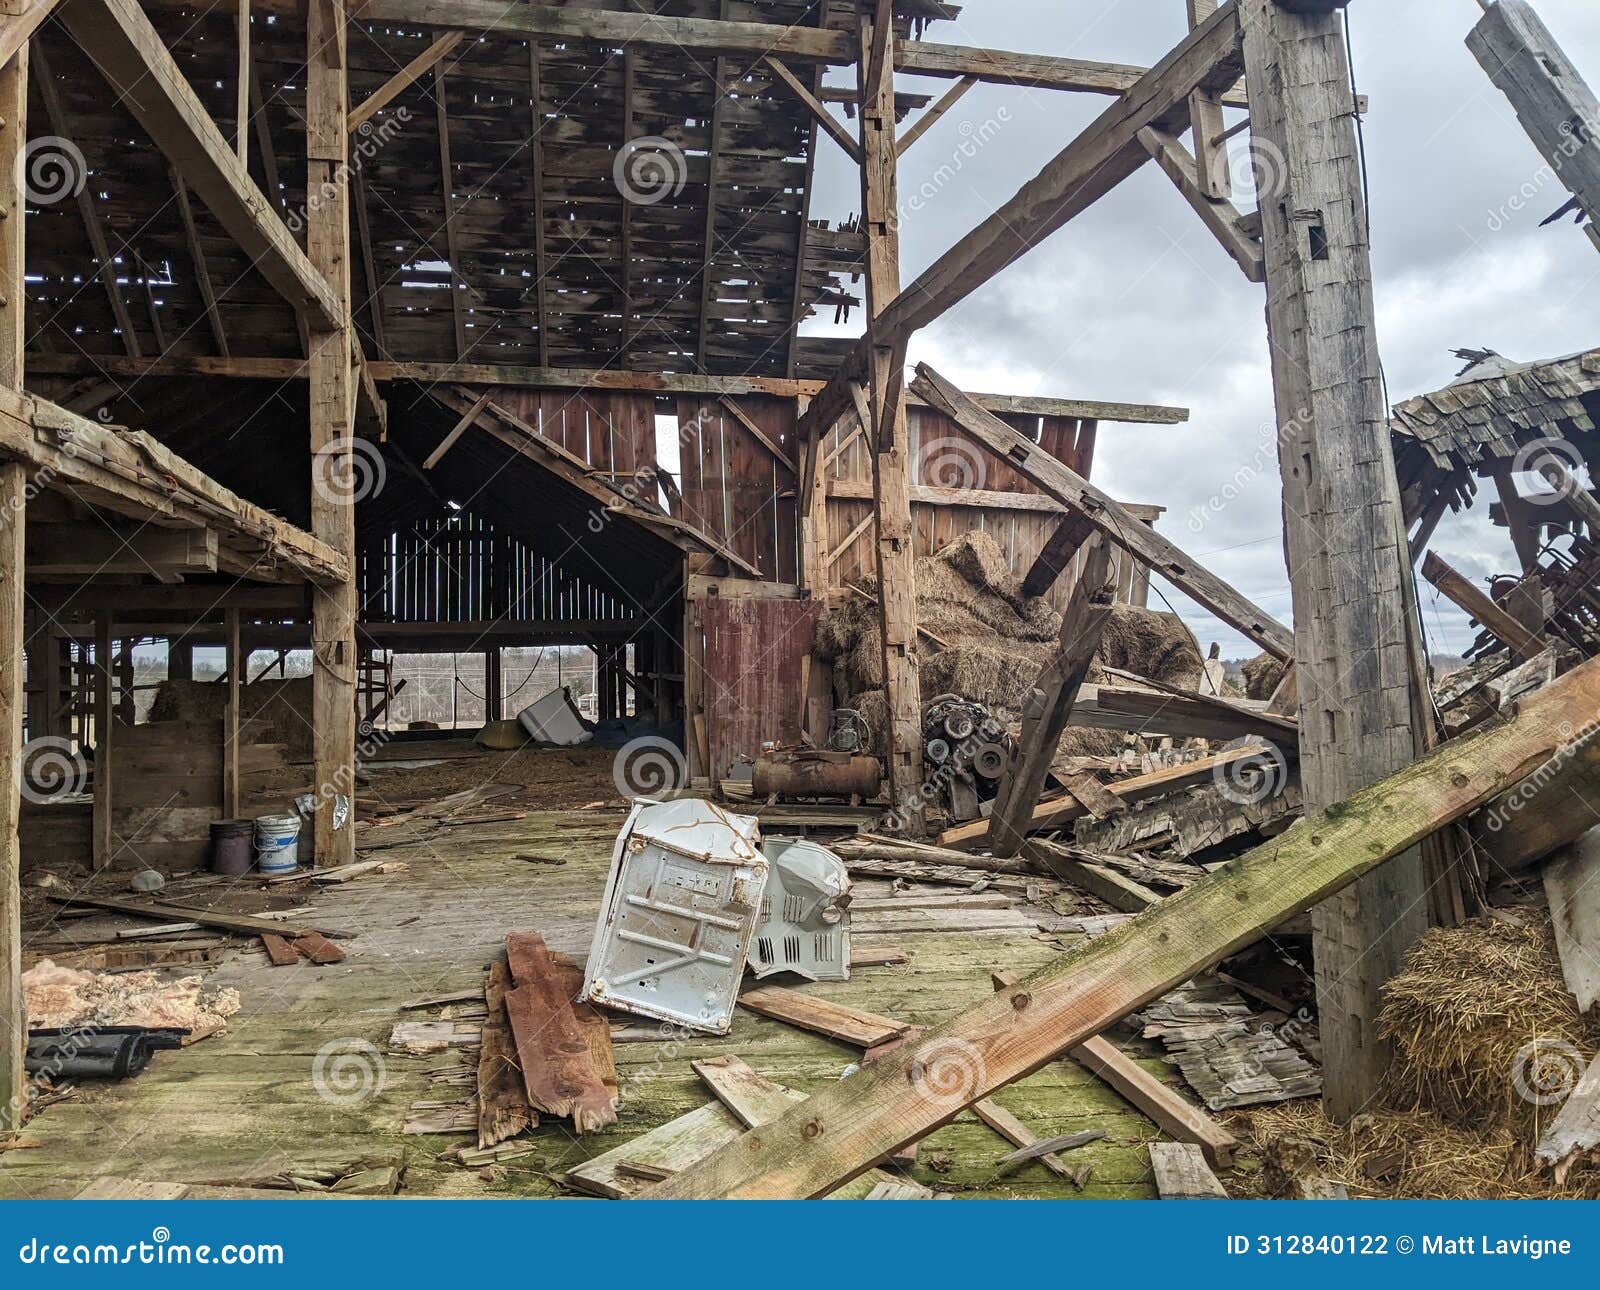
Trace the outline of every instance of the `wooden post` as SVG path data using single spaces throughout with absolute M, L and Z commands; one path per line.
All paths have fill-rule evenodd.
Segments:
M 112 639 L 111 633 L 112 613 L 108 608 L 96 610 L 93 682 L 94 758 L 92 824 L 92 865 L 97 872 L 109 865 L 112 855 L 112 752 L 115 717 L 113 705 Z
M 499 647 L 493 647 L 485 650 L 485 721 L 497 721 L 503 718 L 502 681 L 502 666 L 501 651 Z
M 117 691 L 116 712 L 118 720 L 127 725 L 134 725 L 136 718 L 134 683 L 134 640 L 130 638 L 121 638 L 118 643 L 116 662 L 116 681 Z
M 336 482 L 352 478 L 353 393 L 346 107 L 345 0 L 310 0 L 307 15 L 307 192 L 313 195 L 307 210 L 306 251 L 313 266 L 323 274 L 339 298 L 343 326 L 329 330 L 310 313 L 308 379 L 313 480 L 311 512 L 313 534 L 350 559 L 351 581 L 333 586 L 314 586 L 312 596 L 314 778 L 318 800 L 314 820 L 314 862 L 323 868 L 353 862 L 354 828 L 334 828 L 334 806 L 339 796 L 348 797 L 354 815 L 358 591 L 355 582 L 355 497 Z
M 1261 202 L 1287 554 L 1293 589 L 1301 778 L 1309 815 L 1406 766 L 1425 747 L 1424 716 L 1415 706 L 1421 655 L 1405 528 L 1378 365 L 1369 245 L 1355 116 L 1341 15 L 1295 14 L 1269 0 L 1239 0 L 1254 138 L 1261 155 L 1282 159 Z M 1424 869 L 1414 852 L 1340 892 L 1314 910 L 1314 948 L 1325 1057 L 1325 1102 L 1329 1116 L 1346 1121 L 1368 1105 L 1390 1060 L 1390 1048 L 1376 1030 L 1380 986 L 1400 969 L 1404 954 L 1428 924 Z
M 240 739 L 241 705 L 247 659 L 241 648 L 240 633 L 240 610 L 228 607 L 224 612 L 228 693 L 223 735 L 223 817 L 229 819 L 238 819 L 240 806 Z
M 904 390 L 905 343 L 892 336 L 880 344 L 874 321 L 900 292 L 896 125 L 894 98 L 892 5 L 880 0 L 873 21 L 863 17 L 859 25 L 860 47 L 861 179 L 866 249 L 866 287 L 869 321 L 872 425 L 866 427 L 872 449 L 879 611 L 888 722 L 885 749 L 891 807 L 908 833 L 919 837 L 924 830 L 920 684 L 918 669 L 909 436 Z
M 13 461 L 0 468 L 0 634 L 0 1137 L 13 1132 L 20 1124 L 27 1097 L 24 1057 L 27 1023 L 21 982 L 20 873 L 19 822 L 23 692 L 22 651 L 26 467 Z M 28 50 L 25 44 L 0 70 L 0 316 L 4 321 L 4 336 L 0 346 L 0 384 L 19 390 L 23 383 L 24 313 L 24 199 L 20 188 L 27 131 Z M 17 14 L 24 8 L 19 0 L 3 0 L 0 13 Z M 48 654 L 55 644 L 45 631 Z
M 169 637 L 168 646 L 168 680 L 193 680 L 194 646 L 186 641 L 180 642 Z

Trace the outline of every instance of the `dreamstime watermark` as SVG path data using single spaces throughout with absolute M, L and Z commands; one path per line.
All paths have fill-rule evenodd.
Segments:
M 930 442 L 922 446 L 917 453 L 911 477 L 914 482 L 925 482 L 936 487 L 967 489 L 983 489 L 986 485 L 987 471 L 984 453 L 976 445 L 964 440 L 950 438 Z
M 1237 163 L 1242 162 L 1247 169 L 1258 205 L 1262 207 L 1283 194 L 1287 187 L 1289 175 L 1288 163 L 1281 149 L 1273 142 L 1257 135 L 1251 135 L 1245 148 L 1230 155 L 1229 163 L 1235 187 L 1240 187 Z
M 680 147 L 661 136 L 643 136 L 629 140 L 619 149 L 613 164 L 613 181 L 627 201 L 635 205 L 654 205 L 679 195 L 686 185 L 688 178 L 687 158 Z
M 37 804 L 50 804 L 83 793 L 87 784 L 89 769 L 85 758 L 70 740 L 57 736 L 41 736 L 23 744 L 18 762 L 18 785 L 21 796 L 28 801 Z
M 1534 801 L 1570 761 L 1579 754 L 1600 729 L 1600 717 L 1575 727 L 1569 722 L 1562 722 L 1558 728 L 1562 740 L 1550 757 L 1503 796 L 1499 802 L 1482 816 L 1482 827 L 1491 833 L 1497 834 L 1515 819 L 1521 811 Z
M 360 172 L 369 161 L 398 136 L 411 119 L 410 107 L 400 106 L 378 123 L 363 121 L 352 137 L 348 160 L 340 163 L 333 175 L 307 194 L 305 202 L 298 208 L 289 212 L 284 221 L 293 232 L 300 233 L 305 227 L 311 214 L 318 212 L 338 201 L 347 188 L 350 177 Z
M 689 779 L 687 762 L 682 750 L 668 739 L 658 736 L 642 736 L 630 741 L 618 750 L 613 762 L 613 781 L 619 794 L 625 798 L 648 797 L 685 787 Z
M 987 145 L 993 141 L 1012 120 L 1010 107 L 1002 105 L 993 116 L 980 123 L 964 120 L 959 127 L 961 140 L 951 155 L 916 187 L 907 192 L 903 189 L 897 214 L 902 221 L 907 215 L 920 212 L 942 192 Z
M 313 455 L 312 487 L 317 497 L 328 504 L 343 506 L 362 502 L 380 495 L 386 483 L 387 467 L 381 449 L 369 440 L 352 436 L 344 436 L 327 443 Z
M 1491 233 L 1501 232 L 1543 195 L 1551 185 L 1556 183 L 1569 162 L 1583 152 L 1600 132 L 1596 122 L 1579 116 L 1562 123 L 1559 130 L 1561 140 L 1556 149 L 1556 156 L 1543 165 L 1496 209 L 1487 212 L 1486 226 Z
M 1286 421 L 1264 423 L 1258 431 L 1255 448 L 1205 502 L 1190 509 L 1186 524 L 1192 534 L 1199 535 L 1235 501 L 1253 489 L 1259 480 L 1266 478 L 1276 485 L 1284 446 L 1298 441 L 1312 427 L 1313 415 L 1309 409 L 1303 408 Z
M 0 1109 L 0 1137 L 17 1132 L 22 1126 L 28 1104 L 43 1093 L 53 1089 L 73 1059 L 98 1038 L 100 1031 L 97 1025 L 63 1027 L 63 1033 L 53 1037 L 47 1057 L 33 1062 L 33 1068 L 28 1070 L 22 1087 L 13 1094 L 6 1106 Z
M 1514 1056 L 1511 1077 L 1514 1090 L 1523 1101 L 1540 1108 L 1556 1106 L 1564 1102 L 1576 1088 L 1583 1077 L 1587 1064 L 1575 1046 L 1563 1039 L 1535 1038 L 1522 1046 Z
M 18 1261 L 25 1265 L 60 1266 L 94 1266 L 283 1265 L 285 1261 L 284 1246 L 274 1243 L 241 1244 L 227 1243 L 218 1246 L 172 1242 L 170 1229 L 163 1224 L 152 1228 L 149 1239 L 127 1244 L 108 1243 L 62 1242 L 35 1236 L 18 1249 Z
M 1224 745 L 1223 753 L 1248 750 L 1247 754 L 1220 761 L 1213 770 L 1213 781 L 1221 796 L 1237 805 L 1254 806 L 1278 796 L 1285 788 L 1289 774 L 1286 756 L 1276 743 L 1247 735 Z
M 939 1106 L 964 1106 L 977 1099 L 987 1081 L 987 1068 L 981 1051 L 969 1042 L 953 1036 L 931 1040 L 918 1047 L 909 1059 L 906 1068 L 912 1087 L 924 1100 Z
M 23 192 L 27 201 L 37 206 L 49 206 L 81 194 L 87 182 L 88 168 L 83 152 L 70 140 L 61 136 L 48 135 L 30 140 L 17 160 L 14 180 Z
M 386 1065 L 380 1050 L 369 1041 L 354 1037 L 342 1037 L 325 1043 L 315 1055 L 312 1067 L 312 1084 L 319 1096 L 331 1105 L 351 1109 L 379 1096 L 386 1085 Z
M 1566 501 L 1580 472 L 1586 468 L 1584 457 L 1574 444 L 1560 438 L 1544 438 L 1520 447 L 1512 462 L 1511 470 L 1514 474 L 1537 473 L 1550 484 L 1553 492 L 1530 492 L 1523 495 L 1523 500 L 1532 505 L 1551 506 Z

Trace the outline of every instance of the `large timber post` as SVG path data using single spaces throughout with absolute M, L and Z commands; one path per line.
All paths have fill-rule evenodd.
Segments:
M 1262 214 L 1287 559 L 1292 580 L 1299 710 L 1301 777 L 1308 813 L 1325 808 L 1412 762 L 1423 746 L 1422 724 L 1413 707 L 1412 671 L 1420 657 L 1405 529 L 1387 425 L 1377 351 L 1369 246 L 1352 90 L 1341 15 L 1293 14 L 1270 0 L 1239 0 Z M 1404 954 L 1428 923 L 1423 865 L 1414 850 L 1315 907 L 1313 921 L 1318 998 L 1325 1052 L 1324 1091 L 1329 1116 L 1344 1121 L 1365 1108 L 1386 1068 L 1389 1051 L 1375 1028 L 1380 986 L 1399 970 Z
M 320 867 L 353 861 L 354 754 L 358 657 L 355 633 L 357 610 L 353 442 L 354 392 L 350 304 L 349 185 L 344 0 L 310 0 L 307 12 L 307 256 L 340 298 L 341 326 L 330 329 L 318 326 L 312 314 L 308 350 L 310 426 L 313 480 L 311 507 L 312 533 L 349 559 L 350 581 L 312 589 L 314 769 L 318 803 L 314 820 L 315 860 Z M 352 810 L 345 827 L 336 829 L 334 806 L 340 794 L 350 798 Z
M 17 1130 L 28 1098 L 24 1062 L 27 1026 L 21 979 L 20 874 L 19 824 L 24 690 L 22 664 L 24 548 L 26 470 L 20 461 L 0 464 L 0 1140 Z M 27 131 L 28 48 L 25 44 L 0 70 L 0 252 L 0 383 L 17 390 L 22 387 L 25 310 L 23 160 Z M 0 4 L 0 16 L 21 12 L 21 0 L 7 0 Z M 43 673 L 42 654 L 30 660 L 37 671 Z
M 894 102 L 892 4 L 880 0 L 874 19 L 860 19 L 861 178 L 864 219 L 872 425 L 864 427 L 871 438 L 879 600 L 888 722 L 885 745 L 891 805 L 908 832 L 920 836 L 923 825 L 920 681 L 918 675 L 913 536 L 910 503 L 910 450 L 904 391 L 905 339 L 895 334 L 879 335 L 876 319 L 900 292 L 896 127 Z

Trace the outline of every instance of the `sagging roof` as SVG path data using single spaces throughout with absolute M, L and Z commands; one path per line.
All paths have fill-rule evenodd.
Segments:
M 826 377 L 839 343 L 795 338 L 796 324 L 811 310 L 845 311 L 855 303 L 862 234 L 808 220 L 810 185 L 818 134 L 810 112 L 759 56 L 709 58 L 681 51 L 492 33 L 471 35 L 352 135 L 355 306 L 371 358 Z M 35 39 L 29 133 L 62 137 L 81 152 L 90 175 L 84 200 L 42 203 L 28 213 L 29 331 L 35 349 L 97 354 L 298 357 L 303 351 L 293 316 L 197 200 L 178 186 L 164 159 L 74 43 L 52 23 Z M 250 172 L 293 229 L 305 204 L 303 21 L 258 10 L 251 27 Z M 233 5 L 180 9 L 168 2 L 148 15 L 225 136 L 236 132 L 237 44 Z M 439 38 L 437 28 L 352 21 L 348 52 L 351 105 L 358 105 Z M 651 7 L 673 15 L 808 26 L 853 22 L 853 7 L 812 0 L 674 0 Z M 955 11 L 927 0 L 903 0 L 895 6 L 905 29 Z M 116 263 L 115 288 L 102 281 L 93 242 L 102 237 Z M 796 74 L 815 90 L 821 69 L 800 66 Z

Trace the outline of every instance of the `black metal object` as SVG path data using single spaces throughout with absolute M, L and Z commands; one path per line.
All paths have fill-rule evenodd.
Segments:
M 25 1065 L 29 1074 L 44 1074 L 52 1079 L 73 1078 L 123 1079 L 141 1073 L 156 1050 L 181 1048 L 182 1038 L 190 1033 L 187 1029 L 116 1026 L 100 1027 L 36 1028 L 29 1031 Z

